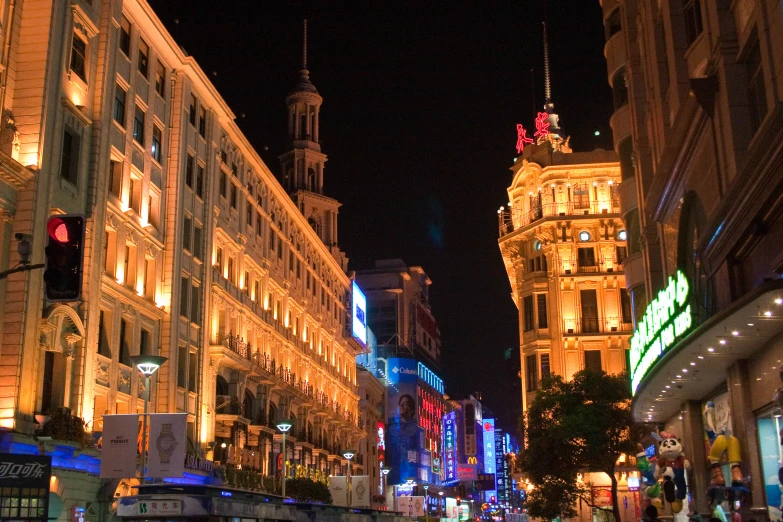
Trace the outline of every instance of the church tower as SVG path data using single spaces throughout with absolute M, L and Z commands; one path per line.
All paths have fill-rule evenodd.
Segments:
M 327 157 L 321 150 L 319 116 L 323 99 L 310 81 L 307 63 L 307 20 L 304 20 L 303 62 L 297 83 L 286 99 L 288 110 L 288 134 L 290 149 L 279 157 L 282 169 L 282 183 L 287 191 L 309 223 L 343 268 L 347 270 L 347 259 L 337 246 L 338 236 L 338 210 L 341 205 L 337 200 L 323 195 L 324 180 L 323 173 Z

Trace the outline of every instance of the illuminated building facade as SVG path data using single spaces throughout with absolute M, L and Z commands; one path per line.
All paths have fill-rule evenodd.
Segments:
M 76 424 L 70 442 L 92 444 L 100 435 L 104 413 L 138 413 L 143 407 L 143 380 L 130 362 L 130 355 L 155 354 L 169 359 L 152 380 L 151 412 L 187 412 L 187 452 L 274 476 L 280 448 L 274 426 L 282 417 L 294 421 L 287 453 L 293 473 L 306 477 L 344 471 L 347 463 L 339 451 L 356 444 L 360 436 L 355 355 L 364 349 L 350 315 L 356 294 L 345 271 L 347 260 L 337 246 L 337 202 L 323 195 L 323 156 L 319 135 L 320 98 L 304 66 L 287 100 L 291 148 L 281 157 L 282 185 L 235 125 L 232 112 L 192 57 L 186 55 L 144 0 L 101 2 L 76 0 L 66 6 L 45 2 L 0 2 L 4 42 L 0 166 L 0 272 L 19 263 L 13 234 L 32 235 L 32 263 L 43 263 L 46 221 L 52 213 L 84 214 L 87 226 L 81 303 L 43 302 L 42 270 L 14 273 L 0 283 L 0 403 L 1 451 L 28 451 L 17 444 L 34 444 L 26 436 Z M 54 462 L 63 484 L 77 477 L 85 485 L 66 507 L 95 501 L 101 482 L 95 477 L 97 454 L 88 448 Z M 60 452 L 57 439 L 46 446 Z
M 602 0 L 608 78 L 614 92 L 616 110 L 611 121 L 623 170 L 620 200 L 631 242 L 638 233 L 641 254 L 625 263 L 629 289 L 644 288 L 635 304 L 636 330 L 632 339 L 629 371 L 634 394 L 633 413 L 636 420 L 654 423 L 679 437 L 692 466 L 689 487 L 690 505 L 675 516 L 682 521 L 689 510 L 707 513 L 719 502 L 727 513 L 736 510 L 744 517 L 779 521 L 781 501 L 777 471 L 783 450 L 780 441 L 780 378 L 783 289 L 781 198 L 783 191 L 780 138 L 783 122 L 780 109 L 783 96 L 778 80 L 781 74 L 783 15 L 779 5 L 754 0 L 734 2 L 729 5 L 698 0 L 650 3 L 632 0 Z M 720 502 L 730 486 L 746 488 L 748 492 L 738 503 Z M 719 438 L 739 442 L 733 455 L 720 452 Z M 670 304 L 668 313 L 662 316 L 653 312 L 662 303 Z
M 511 284 L 513 298 L 519 310 L 519 324 L 523 409 L 531 402 L 541 380 L 552 373 L 569 378 L 576 372 L 585 368 L 599 369 L 615 375 L 624 372 L 628 337 L 632 326 L 631 308 L 625 284 L 622 263 L 627 251 L 626 232 L 619 213 L 617 187 L 620 183 L 619 165 L 613 152 L 598 150 L 583 153 L 571 151 L 552 135 L 525 149 L 512 168 L 513 180 L 508 192 L 509 207 L 499 211 L 500 247 Z

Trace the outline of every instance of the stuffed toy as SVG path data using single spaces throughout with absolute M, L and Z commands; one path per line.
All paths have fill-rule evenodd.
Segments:
M 716 487 L 726 486 L 720 462 L 722 454 L 726 453 L 731 469 L 731 486 L 737 488 L 743 487 L 743 475 L 740 465 L 742 461 L 740 443 L 734 435 L 727 435 L 724 429 L 716 427 L 715 416 L 715 407 L 713 401 L 708 401 L 705 406 L 703 414 L 703 419 L 709 445 L 709 459 L 712 471 L 711 486 Z
M 686 488 L 685 472 L 691 468 L 690 461 L 684 457 L 681 443 L 674 434 L 662 431 L 659 435 L 661 439 L 658 448 L 658 460 L 655 472 L 655 478 L 662 481 L 662 486 L 665 500 L 671 504 L 673 513 L 679 513 L 683 507 L 683 501 L 686 497 Z

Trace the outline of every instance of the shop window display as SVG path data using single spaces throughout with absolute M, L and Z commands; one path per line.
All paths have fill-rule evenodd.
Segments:
M 783 385 L 776 390 L 773 399 L 773 407 L 758 416 L 757 422 L 764 488 L 769 518 L 770 522 L 781 522 L 783 518 L 783 484 L 783 419 L 780 412 L 783 407 Z M 783 365 L 779 368 L 780 379 L 783 384 Z

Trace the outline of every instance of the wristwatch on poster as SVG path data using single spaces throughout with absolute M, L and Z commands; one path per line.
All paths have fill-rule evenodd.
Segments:
M 174 450 L 177 445 L 177 441 L 171 429 L 172 424 L 168 423 L 162 424 L 162 429 L 156 441 L 156 446 L 160 455 L 160 463 L 170 463 L 170 458 Z

